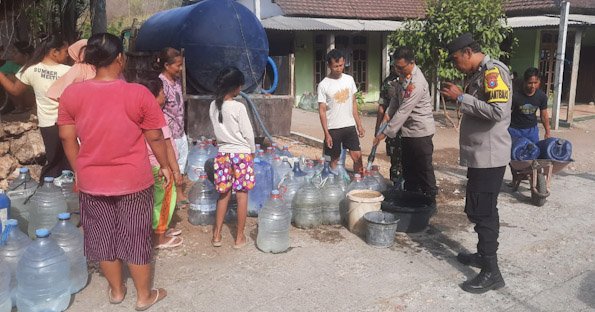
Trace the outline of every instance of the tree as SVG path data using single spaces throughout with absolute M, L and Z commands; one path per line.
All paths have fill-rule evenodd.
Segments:
M 92 34 L 101 33 L 107 32 L 107 27 L 106 4 L 106 0 L 90 0 L 91 26 L 92 24 Z
M 502 0 L 427 0 L 426 20 L 405 20 L 404 28 L 393 33 L 389 38 L 389 42 L 393 47 L 404 46 L 410 46 L 416 53 L 416 61 L 427 77 L 435 84 L 441 81 L 456 81 L 462 79 L 463 75 L 455 69 L 452 63 L 446 61 L 447 55 L 445 48 L 446 43 L 466 32 L 470 32 L 481 45 L 483 52 L 497 59 L 508 56 L 511 51 L 503 51 L 499 46 L 512 32 L 512 28 L 506 25 L 506 17 L 503 10 Z
M 68 42 L 76 41 L 79 37 L 79 30 L 77 24 L 79 18 L 85 10 L 86 6 L 86 0 L 38 0 L 36 1 L 24 1 L 21 3 L 28 3 L 25 9 L 30 31 L 29 36 L 34 39 L 50 34 L 61 33 Z

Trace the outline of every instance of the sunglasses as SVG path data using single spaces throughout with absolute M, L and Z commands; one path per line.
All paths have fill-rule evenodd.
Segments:
M 396 65 L 396 64 L 394 65 L 397 70 L 402 70 L 406 68 L 412 64 L 413 63 L 409 63 L 403 66 Z

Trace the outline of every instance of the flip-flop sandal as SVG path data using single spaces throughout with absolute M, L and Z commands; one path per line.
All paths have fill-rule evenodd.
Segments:
M 157 292 L 156 296 L 152 303 L 149 304 L 141 307 L 140 306 L 136 306 L 135 309 L 137 311 L 144 311 L 148 309 L 158 302 L 162 300 L 166 297 L 167 297 L 167 293 L 164 289 L 160 288 L 158 289 L 151 289 Z M 163 296 L 160 295 L 163 294 Z
M 244 234 L 245 239 L 244 243 L 236 245 L 233 246 L 233 249 L 240 249 L 246 246 L 250 241 L 250 237 L 248 235 Z
M 213 238 L 211 241 L 212 246 L 215 247 L 220 247 L 222 246 L 222 242 L 221 240 L 217 241 L 216 242 Z
M 182 232 L 182 230 L 173 228 L 171 228 L 167 230 L 164 235 L 167 237 L 174 237 L 180 235 Z
M 114 300 L 112 297 L 112 291 L 111 287 L 108 286 L 108 291 L 107 289 L 109 302 L 111 304 L 119 304 L 123 302 L 125 298 L 127 293 L 127 289 L 126 286 L 123 286 L 124 290 L 124 295 L 121 300 Z
M 183 238 L 175 236 L 173 237 L 171 237 L 167 242 L 156 246 L 155 248 L 158 249 L 165 249 L 174 248 L 179 246 L 182 245 L 183 241 Z M 176 241 L 177 239 L 177 243 Z

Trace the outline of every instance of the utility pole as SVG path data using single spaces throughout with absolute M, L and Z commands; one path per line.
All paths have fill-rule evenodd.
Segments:
M 556 56 L 556 63 L 554 85 L 554 98 L 552 119 L 551 121 L 553 130 L 558 130 L 559 126 L 560 114 L 561 101 L 564 65 L 567 35 L 570 6 L 569 2 L 566 1 L 561 3 L 561 8 L 558 45 Z
M 92 27 L 92 34 L 101 33 L 107 32 L 107 28 L 106 5 L 106 0 L 90 0 L 91 23 Z

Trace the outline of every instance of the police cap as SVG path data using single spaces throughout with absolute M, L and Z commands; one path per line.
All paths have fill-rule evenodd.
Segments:
M 447 60 L 450 61 L 452 60 L 452 55 L 453 53 L 471 45 L 476 42 L 475 41 L 470 33 L 465 33 L 447 43 L 448 54 L 449 53 Z

